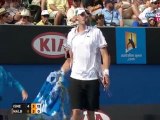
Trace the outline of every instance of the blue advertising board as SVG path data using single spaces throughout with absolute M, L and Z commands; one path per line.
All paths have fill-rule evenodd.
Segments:
M 125 105 L 146 104 L 159 104 L 160 102 L 159 101 L 160 97 L 159 92 L 159 79 L 158 79 L 160 67 L 159 65 L 155 66 L 143 65 L 111 65 L 110 71 L 111 87 L 110 85 L 109 93 L 104 92 L 102 85 L 100 91 L 101 91 L 100 98 L 100 106 L 106 107 L 113 105 L 121 105 L 121 104 Z M 60 70 L 61 64 L 53 64 L 51 65 L 2 65 L 6 72 L 10 72 L 15 79 L 20 83 L 27 92 L 28 94 L 28 98 L 26 101 L 22 101 L 22 96 L 21 92 L 20 92 L 13 87 L 6 86 L 2 86 L 4 87 L 1 101 L 0 102 L 0 110 L 4 110 L 7 109 L 11 110 L 13 102 L 14 103 L 34 103 L 34 101 L 36 97 L 40 91 L 50 73 L 51 72 Z M 66 87 L 67 87 L 69 76 L 70 73 L 68 73 L 65 78 L 65 82 Z M 67 108 L 69 104 L 68 103 L 67 106 L 63 106 Z M 69 112 L 69 109 L 67 109 L 67 112 Z
M 117 64 L 146 64 L 146 39 L 145 28 L 116 28 L 116 48 L 117 56 L 116 54 L 117 60 Z
M 153 66 L 133 65 L 111 65 L 110 72 L 111 85 L 109 90 L 111 94 L 110 95 L 107 93 L 103 91 L 103 87 L 101 86 L 100 104 L 103 105 L 122 104 L 120 103 L 127 104 L 140 104 L 155 103 L 159 103 L 160 96 L 158 91 L 159 91 L 159 79 L 156 78 L 160 75 L 159 74 L 160 66 Z M 6 108 L 10 109 L 12 103 L 25 102 L 29 103 L 33 102 L 46 80 L 46 79 L 50 73 L 50 72 L 57 71 L 59 70 L 61 65 L 60 64 L 56 65 L 52 65 L 3 65 L 3 67 L 6 71 L 11 73 L 14 78 L 19 82 L 28 93 L 28 98 L 26 101 L 22 101 L 22 97 L 20 92 L 18 91 L 14 87 L 4 86 L 3 94 L 3 98 L 0 102 L 0 109 L 6 109 Z M 69 83 L 68 78 L 69 80 L 69 72 L 65 77 L 65 83 L 66 87 L 67 87 Z M 153 89 L 149 88 L 151 87 L 155 89 Z M 152 78 L 152 83 L 151 81 Z

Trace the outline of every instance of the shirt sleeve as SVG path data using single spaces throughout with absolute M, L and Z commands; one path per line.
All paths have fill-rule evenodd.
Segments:
M 75 33 L 75 29 L 77 28 L 72 28 L 70 32 L 68 33 L 66 47 L 69 49 L 73 48 L 72 47 L 72 42 L 75 36 L 76 36 Z
M 122 17 L 119 11 L 117 11 L 119 21 L 120 20 L 122 20 Z

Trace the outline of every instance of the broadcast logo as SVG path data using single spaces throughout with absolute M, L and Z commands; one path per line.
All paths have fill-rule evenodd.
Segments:
M 41 103 L 13 103 L 12 106 L 12 114 L 41 114 L 42 113 L 42 109 L 41 111 L 42 107 Z

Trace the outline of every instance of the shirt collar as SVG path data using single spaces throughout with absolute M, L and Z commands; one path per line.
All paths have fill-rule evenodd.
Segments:
M 90 26 L 86 26 L 86 28 L 84 32 L 89 32 L 91 28 Z M 78 33 L 77 28 L 78 30 L 78 25 L 75 30 L 76 35 Z

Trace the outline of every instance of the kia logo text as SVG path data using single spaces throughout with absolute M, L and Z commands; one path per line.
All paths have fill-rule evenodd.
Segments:
M 66 38 L 64 34 L 55 32 L 48 32 L 40 34 L 33 39 L 32 43 L 32 47 L 35 52 L 41 56 L 49 58 L 60 58 L 64 57 L 64 52 L 63 45 L 66 40 Z

